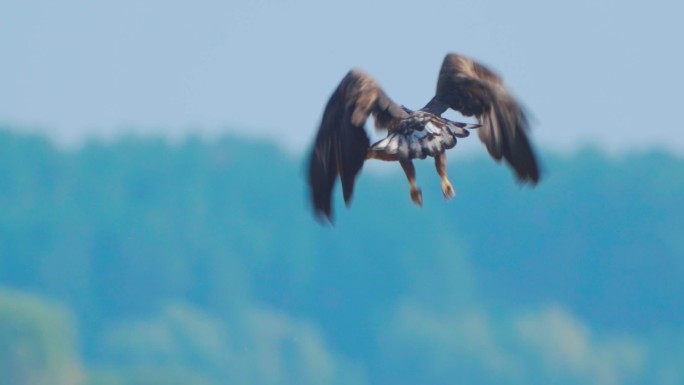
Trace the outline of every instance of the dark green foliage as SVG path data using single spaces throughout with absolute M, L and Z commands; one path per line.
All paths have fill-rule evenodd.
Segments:
M 566 157 L 544 156 L 546 175 L 537 189 L 517 188 L 510 171 L 484 158 L 452 161 L 449 168 L 458 197 L 444 203 L 431 162 L 420 163 L 417 179 L 424 191 L 425 208 L 412 206 L 403 175 L 362 174 L 358 182 L 351 211 L 343 208 L 340 189 L 335 191 L 337 222 L 333 229 L 317 225 L 307 204 L 304 160 L 293 159 L 270 145 L 229 138 L 210 143 L 192 138 L 175 146 L 158 139 L 127 138 L 112 144 L 91 143 L 76 152 L 59 151 L 41 138 L 0 132 L 0 284 L 56 300 L 73 311 L 81 343 L 68 340 L 84 359 L 88 384 L 195 384 L 450 383 L 455 379 L 470 383 L 579 383 L 615 372 L 635 383 L 666 369 L 684 377 L 678 365 L 684 357 L 681 347 L 660 366 L 656 352 L 679 345 L 684 319 L 684 160 L 656 151 L 612 160 L 591 149 Z M 575 333 L 604 366 L 579 366 L 573 373 L 537 367 L 545 345 L 528 331 L 539 325 Z M 31 322 L 40 323 L 43 316 L 35 313 Z

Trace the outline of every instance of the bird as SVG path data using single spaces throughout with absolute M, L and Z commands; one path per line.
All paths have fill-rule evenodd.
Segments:
M 443 61 L 438 75 L 436 93 L 423 108 L 415 111 L 394 102 L 371 76 L 359 68 L 352 68 L 341 81 L 328 100 L 309 156 L 308 183 L 315 216 L 321 221 L 333 223 L 332 196 L 335 185 L 340 179 L 345 205 L 350 206 L 357 177 L 366 160 L 399 161 L 408 181 L 410 198 L 417 206 L 423 206 L 422 191 L 417 184 L 413 159 L 434 158 L 436 171 L 440 178 L 444 198 L 448 200 L 455 195 L 455 190 L 447 176 L 446 151 L 456 145 L 457 139 L 467 137 L 471 130 L 477 129 L 479 137 L 494 160 L 499 162 L 503 159 L 512 169 L 519 182 L 536 185 L 540 178 L 540 166 L 527 134 L 530 126 L 527 112 L 504 84 L 501 77 L 485 65 L 467 56 L 448 52 Z M 387 136 L 372 144 L 364 124 L 372 114 L 376 130 L 387 130 Z M 465 123 L 453 121 L 441 116 L 450 108 L 467 117 L 475 117 L 478 123 Z

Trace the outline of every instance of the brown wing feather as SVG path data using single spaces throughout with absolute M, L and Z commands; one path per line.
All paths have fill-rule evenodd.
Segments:
M 316 216 L 322 219 L 332 220 L 332 193 L 338 175 L 341 181 L 345 203 L 350 204 L 357 175 L 363 166 L 370 143 L 369 138 L 364 128 L 365 122 L 371 114 L 374 114 L 376 128 L 388 128 L 407 115 L 401 107 L 388 98 L 376 82 L 369 76 L 358 69 L 353 69 L 342 80 L 327 103 L 310 158 L 309 171 L 309 186 Z
M 455 54 L 448 54 L 444 60 L 439 75 L 435 97 L 423 109 L 440 115 L 449 107 L 467 116 L 475 116 L 482 125 L 478 132 L 481 140 L 486 146 L 491 156 L 498 161 L 503 158 L 511 165 L 520 181 L 536 184 L 540 176 L 538 162 L 526 134 L 529 128 L 529 123 L 524 111 L 518 102 L 509 92 L 498 75 L 483 65 L 469 58 Z

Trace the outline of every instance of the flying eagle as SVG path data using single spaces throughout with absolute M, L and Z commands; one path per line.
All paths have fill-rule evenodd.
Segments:
M 447 176 L 445 151 L 454 147 L 458 138 L 468 137 L 470 129 L 478 129 L 479 136 L 491 155 L 497 162 L 503 159 L 511 166 L 520 182 L 535 184 L 539 181 L 539 167 L 526 133 L 529 125 L 524 110 L 504 85 L 501 78 L 487 67 L 467 57 L 453 53 L 446 56 L 440 69 L 435 96 L 421 110 L 413 111 L 392 101 L 373 78 L 359 69 L 352 69 L 342 80 L 327 103 L 311 154 L 309 168 L 309 183 L 314 210 L 319 219 L 332 221 L 332 192 L 338 176 L 341 180 L 344 202 L 350 205 L 356 177 L 367 159 L 398 161 L 402 167 L 410 185 L 410 197 L 415 204 L 422 205 L 422 193 L 415 180 L 415 170 L 412 160 L 433 157 L 445 199 L 449 199 L 456 194 Z M 376 129 L 387 129 L 388 136 L 372 145 L 364 127 L 366 121 L 372 113 Z M 441 116 L 449 107 L 465 116 L 475 116 L 479 124 L 469 124 L 452 121 Z

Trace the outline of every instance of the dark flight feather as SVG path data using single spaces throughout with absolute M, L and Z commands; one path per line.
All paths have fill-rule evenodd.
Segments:
M 422 110 L 441 115 L 447 108 L 451 108 L 466 116 L 475 116 L 482 126 L 478 131 L 480 139 L 486 146 L 491 156 L 498 161 L 503 158 L 515 171 L 519 181 L 535 184 L 539 181 L 539 167 L 527 136 L 529 122 L 523 109 L 507 89 L 498 75 L 483 65 L 463 56 L 449 53 L 444 60 L 439 74 L 436 95 Z
M 391 100 L 371 77 L 357 69 L 353 69 L 343 79 L 327 103 L 310 158 L 309 173 L 309 181 L 315 213 L 319 219 L 332 220 L 332 194 L 338 175 L 341 181 L 345 203 L 349 205 L 351 201 L 356 177 L 363 165 L 370 145 L 370 140 L 365 130 L 365 122 L 371 114 L 374 116 L 376 128 L 391 128 L 400 120 L 408 115 L 402 108 Z

